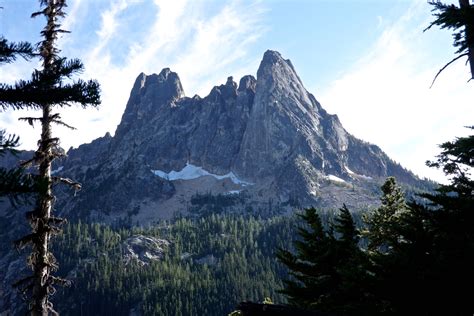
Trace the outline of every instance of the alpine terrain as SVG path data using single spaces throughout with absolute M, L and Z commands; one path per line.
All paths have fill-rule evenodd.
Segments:
M 206 211 L 244 211 L 271 214 L 311 205 L 324 208 L 336 208 L 344 204 L 357 209 L 377 202 L 379 184 L 388 176 L 395 176 L 401 184 L 416 186 L 421 182 L 411 173 L 393 161 L 378 147 L 355 138 L 344 129 L 336 115 L 328 114 L 312 94 L 305 89 L 292 64 L 275 51 L 268 50 L 264 55 L 255 78 L 249 75 L 240 79 L 238 85 L 230 76 L 225 84 L 214 87 L 207 97 L 186 97 L 178 75 L 166 67 L 158 74 L 146 75 L 142 73 L 136 79 L 121 121 L 113 137 L 109 134 L 90 143 L 68 151 L 65 159 L 56 166 L 56 173 L 82 182 L 83 189 L 73 198 L 60 195 L 58 209 L 72 216 L 110 222 L 128 219 L 133 222 L 148 223 L 153 220 Z
M 167 68 L 155 75 L 140 74 L 135 81 L 124 113 L 114 136 L 109 134 L 68 151 L 66 157 L 55 161 L 52 174 L 73 179 L 82 184 L 82 190 L 75 192 L 68 188 L 56 188 L 55 213 L 77 223 L 60 242 L 59 259 L 66 262 L 63 273 L 74 279 L 79 272 L 84 277 L 77 277 L 78 287 L 83 286 L 86 294 L 95 284 L 87 278 L 111 276 L 96 269 L 93 275 L 87 272 L 89 266 L 98 262 L 97 253 L 112 250 L 118 265 L 137 261 L 141 265 L 161 260 L 171 246 L 178 261 L 194 258 L 196 264 L 215 264 L 240 242 L 236 219 L 205 217 L 211 214 L 221 216 L 228 214 L 257 216 L 271 220 L 259 226 L 249 218 L 251 232 L 267 246 L 261 257 L 253 256 L 259 246 L 250 239 L 240 245 L 250 253 L 238 252 L 243 260 L 255 260 L 254 266 L 261 264 L 289 239 L 291 222 L 283 217 L 275 222 L 270 218 L 274 215 L 285 215 L 307 206 L 334 211 L 345 203 L 353 212 L 378 203 L 380 186 L 387 176 L 395 176 L 404 187 L 421 188 L 427 184 L 393 161 L 378 147 L 358 139 L 345 130 L 336 115 L 328 114 L 312 94 L 305 89 L 292 64 L 277 52 L 269 50 L 264 55 L 255 78 L 249 74 L 240 79 L 238 85 L 231 76 L 224 85 L 214 86 L 207 97 L 186 97 L 178 75 Z M 14 210 L 4 202 L 0 211 L 0 225 L 3 241 L 0 245 L 0 305 L 11 311 L 18 311 L 22 305 L 11 285 L 25 269 L 24 259 L 12 251 L 11 242 L 21 236 L 26 227 L 22 210 Z M 115 234 L 104 228 L 81 226 L 81 222 L 110 224 L 114 227 L 150 226 L 183 216 L 197 218 L 212 224 L 195 227 L 186 221 L 178 223 L 175 241 L 124 231 Z M 261 281 L 254 283 L 260 289 L 253 292 L 256 299 L 268 287 L 277 298 L 277 278 L 261 267 Z M 221 227 L 219 249 L 209 250 L 215 243 L 205 234 L 207 227 Z M 192 243 L 180 236 L 197 227 L 204 237 Z M 18 157 L 6 156 L 2 164 L 13 166 L 19 159 L 28 160 L 32 152 L 23 152 Z M 219 285 L 229 290 L 228 297 L 236 297 L 231 286 L 244 274 L 238 274 Z M 115 294 L 104 293 L 82 299 L 107 305 L 101 295 L 110 295 L 111 301 L 116 301 Z M 228 275 L 239 261 L 234 261 L 214 273 Z M 224 224 L 216 224 L 227 220 L 237 240 L 223 238 L 230 235 Z M 227 310 L 237 303 L 224 300 L 221 310 Z M 86 229 L 91 229 L 97 236 L 91 239 Z M 133 296 L 129 296 L 131 309 L 135 306 Z M 274 271 L 280 271 L 277 266 L 266 264 Z M 72 305 L 80 313 L 82 306 Z M 107 268 L 110 262 L 96 267 Z M 209 291 L 216 288 L 206 283 Z M 73 258 L 82 258 L 78 264 Z M 197 299 L 190 294 L 190 301 Z M 97 242 L 104 239 L 103 245 Z

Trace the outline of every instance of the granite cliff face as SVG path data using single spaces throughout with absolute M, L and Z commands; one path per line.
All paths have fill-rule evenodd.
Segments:
M 157 75 L 140 74 L 136 80 L 120 124 L 113 137 L 109 134 L 92 142 L 70 150 L 67 158 L 62 163 L 60 172 L 81 181 L 84 189 L 72 199 L 59 199 L 58 210 L 90 219 L 119 220 L 124 218 L 145 223 L 158 218 L 170 218 L 179 213 L 183 214 L 206 208 L 206 199 L 201 199 L 202 195 L 215 202 L 214 195 L 234 202 L 222 203 L 227 210 L 251 209 L 255 212 L 285 212 L 297 207 L 312 205 L 335 209 L 345 203 L 356 208 L 375 203 L 378 199 L 374 190 L 385 177 L 394 175 L 403 183 L 416 186 L 419 181 L 414 175 L 395 163 L 376 146 L 364 142 L 352 136 L 344 129 L 336 115 L 328 114 L 312 94 L 305 89 L 292 64 L 275 51 L 266 51 L 256 77 L 244 76 L 238 84 L 230 76 L 225 84 L 214 87 L 207 97 L 186 97 L 178 75 L 166 67 Z

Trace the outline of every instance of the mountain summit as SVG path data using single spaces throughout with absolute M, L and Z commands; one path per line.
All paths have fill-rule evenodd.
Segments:
M 78 180 L 83 184 L 83 191 L 73 199 L 58 199 L 65 202 L 58 207 L 73 216 L 101 219 L 105 221 L 126 219 L 144 223 L 160 218 L 170 218 L 178 214 L 200 213 L 206 211 L 252 211 L 263 215 L 289 211 L 295 208 L 311 205 L 329 208 L 338 208 L 344 203 L 356 208 L 375 203 L 379 199 L 373 189 L 388 176 L 396 176 L 401 183 L 417 186 L 421 181 L 386 156 L 380 148 L 355 138 L 344 129 L 337 116 L 327 113 L 312 94 L 305 89 L 292 64 L 275 51 L 268 50 L 264 55 L 256 77 L 248 75 L 240 79 L 238 85 L 230 76 L 224 84 L 213 87 L 207 97 L 186 98 L 178 75 L 166 67 L 159 74 L 146 75 L 142 73 L 137 77 L 121 121 L 114 136 L 108 135 L 69 151 L 58 172 Z

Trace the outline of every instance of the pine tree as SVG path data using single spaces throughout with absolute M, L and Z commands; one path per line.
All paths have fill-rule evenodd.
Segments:
M 384 239 L 377 239 L 389 247 L 378 248 L 369 252 L 370 266 L 370 272 L 374 277 L 374 281 L 369 292 L 376 298 L 377 308 L 380 314 L 396 315 L 415 314 L 425 314 L 433 303 L 429 293 L 434 284 L 432 284 L 433 279 L 429 272 L 433 258 L 432 251 L 433 240 L 431 235 L 429 219 L 430 213 L 421 205 L 411 204 L 394 219 L 393 217 L 389 222 L 390 234 L 384 234 Z
M 348 315 L 352 314 L 356 315 L 363 311 L 368 315 L 372 308 L 370 304 L 371 298 L 367 291 L 366 287 L 370 282 L 370 277 L 367 273 L 367 258 L 358 245 L 360 235 L 355 226 L 352 216 L 344 204 L 329 231 L 324 230 L 319 216 L 314 208 L 306 209 L 304 214 L 300 215 L 308 227 L 299 227 L 298 232 L 301 239 L 294 242 L 296 254 L 280 249 L 277 254 L 277 258 L 288 267 L 292 279 L 284 281 L 286 287 L 280 292 L 287 296 L 290 304 L 307 309 L 323 311 L 342 312 Z
M 466 56 L 470 64 L 471 76 L 470 80 L 474 79 L 474 5 L 470 4 L 469 0 L 459 0 L 459 7 L 455 6 L 454 4 L 448 5 L 438 1 L 428 1 L 434 7 L 432 11 L 437 13 L 432 14 L 437 18 L 425 29 L 425 31 L 436 25 L 441 27 L 441 29 L 453 29 L 454 31 L 453 35 L 454 41 L 453 46 L 457 49 L 456 53 L 458 55 L 440 69 L 433 80 L 432 85 L 433 85 L 440 73 L 454 62 Z
M 473 205 L 474 183 L 469 176 L 474 164 L 474 135 L 441 144 L 442 152 L 434 162 L 428 162 L 428 166 L 442 168 L 446 175 L 451 176 L 451 184 L 440 185 L 436 193 L 421 194 L 424 202 L 412 202 L 405 204 L 395 183 L 387 180 L 381 207 L 369 218 L 367 236 L 372 250 L 370 254 L 372 272 L 377 280 L 372 292 L 377 295 L 381 308 L 380 312 L 386 314 L 469 315 L 474 311 L 471 292 L 466 290 L 474 281 L 474 220 Z
M 289 268 L 289 274 L 294 278 L 289 280 L 284 280 L 285 288 L 281 292 L 288 297 L 290 304 L 302 307 L 308 308 L 319 303 L 320 298 L 325 296 L 328 290 L 332 285 L 331 274 L 333 274 L 332 263 L 328 250 L 330 247 L 330 239 L 324 231 L 323 225 L 319 216 L 314 208 L 307 208 L 304 213 L 298 215 L 304 221 L 307 227 L 298 227 L 298 234 L 302 239 L 294 241 L 296 255 L 286 250 L 279 249 L 277 253 L 277 259 Z
M 334 231 L 338 238 L 332 246 L 336 248 L 338 261 L 336 267 L 340 281 L 338 285 L 338 294 L 337 298 L 333 303 L 332 309 L 343 313 L 347 315 L 359 315 L 362 313 L 366 315 L 375 314 L 377 306 L 371 291 L 374 281 L 372 276 L 369 272 L 370 268 L 370 263 L 367 253 L 361 250 L 359 244 L 361 233 L 356 227 L 353 217 L 346 205 L 344 204 L 335 220 L 334 226 Z
M 32 251 L 28 259 L 28 264 L 33 270 L 33 274 L 19 281 L 15 284 L 23 293 L 29 297 L 29 311 L 31 315 L 47 315 L 55 312 L 49 298 L 54 292 L 54 284 L 64 284 L 65 280 L 51 275 L 58 267 L 56 260 L 50 250 L 51 237 L 59 231 L 63 219 L 56 217 L 52 214 L 54 198 L 52 190 L 53 184 L 64 183 L 80 188 L 79 184 L 69 179 L 51 176 L 51 162 L 62 154 L 59 150 L 59 138 L 52 136 L 51 127 L 53 123 L 68 127 L 70 126 L 61 121 L 59 114 L 53 112 L 54 107 L 63 107 L 78 104 L 84 107 L 100 105 L 99 84 L 93 80 L 86 82 L 79 80 L 69 83 L 63 82 L 83 69 L 82 63 L 77 59 L 69 60 L 58 56 L 60 50 L 55 46 L 58 35 L 67 31 L 60 29 L 59 20 L 65 16 L 64 9 L 66 5 L 66 0 L 40 0 L 41 11 L 33 13 L 31 17 L 44 16 L 48 22 L 41 32 L 43 39 L 38 45 L 37 53 L 42 61 L 42 69 L 34 71 L 29 81 L 19 80 L 13 85 L 1 84 L 0 89 L 0 106 L 4 108 L 19 109 L 36 109 L 42 112 L 41 117 L 27 117 L 22 119 L 32 125 L 39 122 L 42 129 L 38 147 L 33 158 L 24 165 L 33 165 L 38 167 L 35 184 L 37 198 L 35 208 L 26 214 L 33 232 L 17 241 L 17 245 L 21 248 L 27 245 L 32 245 Z
M 398 242 L 398 237 L 396 233 L 396 226 L 398 223 L 402 213 L 406 212 L 407 207 L 403 192 L 399 186 L 398 186 L 394 177 L 389 177 L 381 187 L 382 193 L 381 201 L 382 205 L 374 211 L 368 214 L 365 218 L 367 229 L 364 234 L 368 239 L 369 242 L 368 247 L 369 251 L 387 252 L 391 248 Z
M 335 231 L 339 233 L 341 242 L 348 245 L 349 247 L 353 247 L 357 246 L 360 238 L 358 229 L 356 227 L 352 216 L 349 210 L 345 204 L 340 208 L 340 212 L 338 217 L 336 217 L 334 227 Z
M 437 157 L 437 161 L 427 162 L 428 166 L 440 168 L 452 179 L 448 185 L 440 185 L 435 194 L 423 194 L 431 203 L 431 222 L 433 238 L 433 247 L 432 252 L 435 259 L 430 273 L 436 277 L 436 287 L 432 288 L 432 297 L 443 304 L 436 304 L 435 308 L 439 311 L 448 312 L 452 314 L 472 314 L 474 310 L 474 304 L 472 298 L 471 291 L 465 289 L 470 287 L 474 282 L 474 184 L 471 173 L 474 166 L 474 135 L 458 138 L 454 141 L 444 143 L 440 146 L 442 151 Z M 474 127 L 469 127 L 472 131 Z

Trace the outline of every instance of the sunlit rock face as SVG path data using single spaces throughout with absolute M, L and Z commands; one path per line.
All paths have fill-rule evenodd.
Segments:
M 62 161 L 58 173 L 72 177 L 83 183 L 83 190 L 73 198 L 58 199 L 61 211 L 93 220 L 147 222 L 162 218 L 171 218 L 177 214 L 187 214 L 195 208 L 193 196 L 203 194 L 229 196 L 240 195 L 234 204 L 225 203 L 225 210 L 236 211 L 246 209 L 255 212 L 288 212 L 295 208 L 311 205 L 329 208 L 338 208 L 344 203 L 357 208 L 375 203 L 378 199 L 376 188 L 385 177 L 394 175 L 403 183 L 415 186 L 420 182 L 414 175 L 392 161 L 376 146 L 357 139 L 345 130 L 336 115 L 328 114 L 312 94 L 307 91 L 291 62 L 275 51 L 266 51 L 255 78 L 249 75 L 240 79 L 238 85 L 231 76 L 224 84 L 213 87 L 206 97 L 186 97 L 178 75 L 166 67 L 157 75 L 140 74 L 135 81 L 124 113 L 114 136 L 110 134 L 68 152 L 68 158 Z M 191 178 L 188 172 L 195 172 Z
M 126 264 L 127 263 L 136 262 L 141 265 L 148 265 L 154 261 L 158 261 L 163 259 L 165 253 L 170 245 L 170 241 L 163 239 L 159 239 L 154 237 L 139 235 L 135 235 L 130 237 L 123 241 L 121 245 L 122 251 L 122 256 Z

